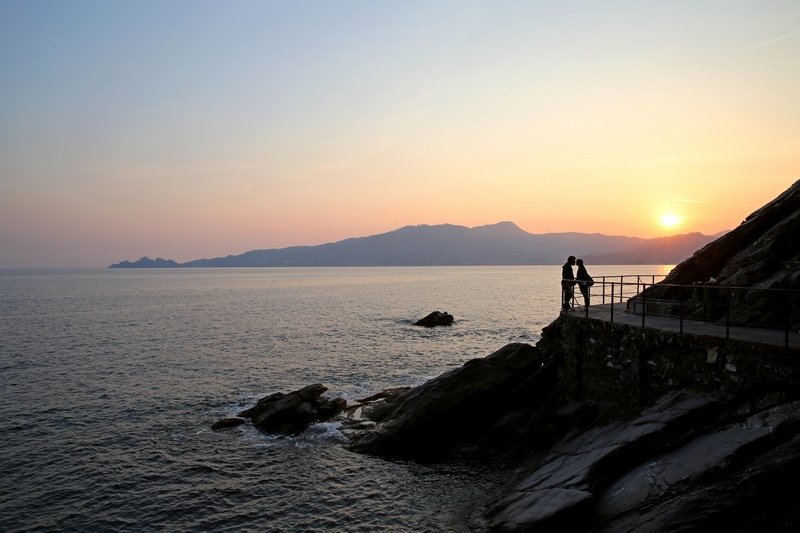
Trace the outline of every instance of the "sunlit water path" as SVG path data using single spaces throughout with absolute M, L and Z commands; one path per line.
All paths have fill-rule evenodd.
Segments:
M 216 434 L 208 428 L 217 419 L 234 414 L 264 395 L 322 381 L 332 394 L 352 400 L 389 387 L 419 384 L 476 357 L 483 357 L 511 342 L 536 343 L 542 328 L 558 316 L 560 266 L 525 267 L 455 267 L 149 270 L 0 271 L 0 434 L 4 435 L 0 460 L 0 528 L 4 531 L 70 530 L 271 531 L 444 531 L 465 529 L 464 519 L 487 492 L 503 480 L 502 468 L 493 464 L 421 465 L 352 454 L 334 424 L 316 425 L 297 438 L 275 438 L 246 426 Z M 452 327 L 428 329 L 415 327 L 411 322 L 434 310 L 450 311 L 457 319 Z M 592 275 L 666 273 L 670 267 L 589 267 Z

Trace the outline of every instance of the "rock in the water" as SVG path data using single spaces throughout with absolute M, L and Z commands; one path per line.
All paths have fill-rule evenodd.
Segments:
M 245 420 L 241 418 L 231 417 L 233 418 L 227 418 L 221 419 L 216 422 L 212 424 L 211 429 L 216 431 L 217 430 L 226 429 L 239 426 L 245 422 Z
M 321 384 L 313 384 L 296 391 L 287 394 L 278 392 L 260 399 L 254 407 L 242 412 L 239 416 L 250 418 L 254 426 L 269 433 L 295 434 L 304 430 L 309 424 L 322 421 L 336 415 L 346 407 L 346 401 L 340 398 L 332 399 L 327 399 L 320 396 L 328 389 Z
M 428 327 L 433 327 L 443 325 L 450 325 L 454 322 L 454 317 L 446 312 L 435 311 L 414 323 L 414 325 Z

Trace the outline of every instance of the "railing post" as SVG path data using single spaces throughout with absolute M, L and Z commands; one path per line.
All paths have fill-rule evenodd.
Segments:
M 645 295 L 646 285 L 642 283 L 642 292 L 640 293 L 642 298 L 642 327 L 645 327 L 646 307 L 646 299 Z
M 620 276 L 620 285 L 619 290 L 620 302 L 621 304 L 623 300 L 624 282 L 624 276 Z
M 610 322 L 613 323 L 614 319 L 614 282 L 611 282 L 611 301 L 610 318 Z
M 589 319 L 589 305 L 591 294 L 591 287 L 590 287 L 587 282 L 586 290 L 587 290 L 586 294 L 585 303 L 585 318 Z
M 606 298 L 606 278 L 607 277 L 603 276 L 602 281 L 602 288 L 603 286 L 602 293 L 603 293 L 602 300 L 603 305 L 605 304 Z

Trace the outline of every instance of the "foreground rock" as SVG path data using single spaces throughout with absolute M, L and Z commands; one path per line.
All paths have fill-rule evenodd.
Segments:
M 740 515 L 731 522 L 731 512 L 736 517 L 736 508 L 757 494 L 759 508 L 748 507 L 752 514 L 761 515 L 766 504 L 774 513 L 774 506 L 764 499 L 780 498 L 798 467 L 797 451 L 800 444 L 800 402 L 790 402 L 747 415 L 736 408 L 741 406 L 686 392 L 675 392 L 666 396 L 636 419 L 628 423 L 617 422 L 567 437 L 544 457 L 529 467 L 531 471 L 520 478 L 506 495 L 496 501 L 487 514 L 492 530 L 511 531 L 562 529 L 628 531 L 659 531 L 707 529 L 710 524 L 743 526 Z M 780 513 L 793 515 L 799 507 L 795 502 Z
M 259 400 L 255 406 L 240 413 L 239 416 L 249 418 L 256 427 L 268 433 L 296 434 L 304 430 L 309 424 L 329 419 L 342 411 L 347 404 L 342 398 L 328 399 L 320 396 L 328 389 L 321 384 L 314 384 L 288 394 L 277 392 Z
M 450 325 L 454 322 L 454 317 L 446 312 L 435 311 L 414 323 L 414 325 L 428 327 L 432 327 L 446 325 Z

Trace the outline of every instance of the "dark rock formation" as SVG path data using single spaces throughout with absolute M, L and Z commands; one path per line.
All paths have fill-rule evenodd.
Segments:
M 781 328 L 787 325 L 786 308 L 795 309 L 787 319 L 791 330 L 800 329 L 800 316 L 797 312 L 799 295 L 776 291 L 760 291 L 726 290 L 727 287 L 747 287 L 761 289 L 800 289 L 800 180 L 774 200 L 747 217 L 740 226 L 696 252 L 693 256 L 676 266 L 663 282 L 645 291 L 645 298 L 654 302 L 652 311 L 667 314 L 682 312 L 685 318 L 714 321 L 730 320 L 732 324 L 754 326 Z M 702 287 L 695 291 L 663 285 L 689 285 L 709 282 L 713 277 L 717 285 Z M 684 305 L 656 305 L 655 300 L 684 301 Z
M 454 322 L 454 317 L 446 312 L 435 311 L 414 323 L 414 325 L 428 327 L 433 327 L 443 325 L 450 325 Z
M 527 446 L 546 444 L 554 433 L 550 414 L 561 401 L 555 388 L 557 363 L 544 358 L 538 349 L 526 344 L 511 344 L 483 359 L 475 359 L 418 387 L 397 393 L 381 401 L 363 408 L 363 417 L 378 424 L 374 429 L 355 439 L 352 447 L 356 451 L 390 457 L 408 458 L 423 461 L 458 458 L 465 459 L 514 449 L 524 442 Z
M 346 405 L 345 400 L 339 398 L 333 399 L 327 399 L 320 396 L 328 389 L 320 384 L 315 384 L 287 394 L 278 392 L 260 399 L 255 406 L 240 413 L 239 416 L 250 418 L 254 426 L 269 433 L 296 434 L 305 429 L 309 424 L 328 419 L 342 411 Z

